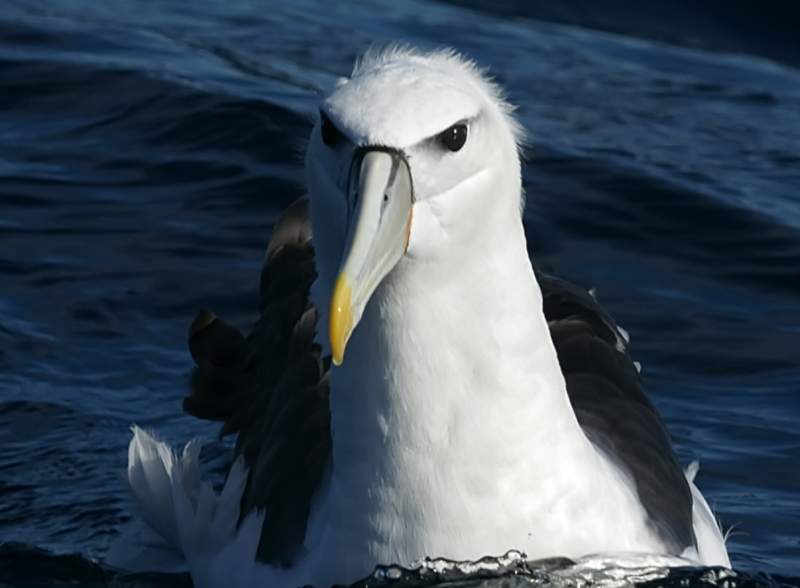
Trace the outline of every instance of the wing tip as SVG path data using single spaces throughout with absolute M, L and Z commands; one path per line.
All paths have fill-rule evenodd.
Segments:
M 213 323 L 218 318 L 213 312 L 206 308 L 202 308 L 191 322 L 188 335 L 190 340 Z

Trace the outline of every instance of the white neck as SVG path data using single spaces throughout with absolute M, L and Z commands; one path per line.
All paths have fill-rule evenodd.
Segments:
M 543 312 L 541 293 L 528 258 L 523 227 L 517 211 L 517 221 L 503 223 L 506 229 L 474 246 L 481 252 L 456 252 L 459 259 L 424 265 L 404 259 L 374 296 L 351 341 L 345 365 L 333 371 L 332 415 L 335 439 L 334 458 L 386 459 L 386 445 L 405 453 L 418 451 L 439 464 L 452 461 L 452 450 L 479 457 L 483 451 L 463 451 L 464 445 L 496 443 L 495 449 L 505 448 L 493 460 L 513 456 L 513 439 L 523 435 L 526 440 L 571 437 L 585 439 L 569 403 L 563 379 Z M 374 443 L 364 443 L 365 435 L 372 435 Z M 525 412 L 524 420 L 515 417 Z

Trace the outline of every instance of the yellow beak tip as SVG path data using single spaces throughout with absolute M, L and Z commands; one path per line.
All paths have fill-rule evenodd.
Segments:
M 351 302 L 352 290 L 346 275 L 342 274 L 337 278 L 331 300 L 329 324 L 329 336 L 332 354 L 332 361 L 335 366 L 342 365 L 346 345 L 352 330 L 352 307 Z

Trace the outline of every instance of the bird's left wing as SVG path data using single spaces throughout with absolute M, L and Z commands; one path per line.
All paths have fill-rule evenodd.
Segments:
M 692 515 L 693 501 L 689 485 L 674 453 L 666 426 L 645 391 L 636 365 L 629 355 L 627 336 L 616 324 L 612 317 L 599 306 L 594 297 L 576 286 L 553 276 L 537 271 L 537 278 L 542 290 L 544 311 L 566 385 L 569 398 L 579 423 L 589 439 L 629 474 L 633 482 L 652 529 L 677 556 L 696 545 Z

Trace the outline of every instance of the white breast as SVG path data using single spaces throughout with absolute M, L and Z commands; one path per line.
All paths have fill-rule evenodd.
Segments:
M 526 255 L 508 254 L 499 265 L 487 255 L 484 266 L 460 279 L 437 280 L 415 267 L 412 272 L 401 266 L 374 296 L 350 344 L 348 361 L 333 373 L 331 399 L 334 451 L 330 483 L 318 497 L 306 544 L 321 579 L 364 576 L 378 561 L 406 564 L 430 555 L 469 560 L 518 548 L 530 557 L 579 556 L 596 552 L 663 551 L 664 546 L 648 528 L 632 482 L 589 443 L 575 419 L 541 308 L 541 296 Z

